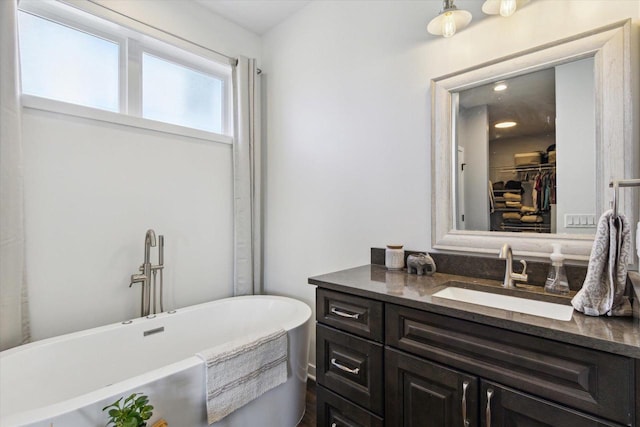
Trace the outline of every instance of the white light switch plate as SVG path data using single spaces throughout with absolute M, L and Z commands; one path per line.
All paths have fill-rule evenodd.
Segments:
M 595 214 L 564 214 L 564 220 L 565 228 L 595 228 L 596 222 Z

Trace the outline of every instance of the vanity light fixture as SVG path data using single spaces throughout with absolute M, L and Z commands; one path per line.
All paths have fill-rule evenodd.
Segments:
M 454 4 L 454 0 L 443 0 L 443 8 L 439 14 L 428 23 L 427 30 L 430 34 L 437 35 L 441 35 L 446 38 L 453 36 L 457 31 L 464 28 L 471 22 L 472 16 L 470 12 L 458 9 Z
M 508 87 L 507 83 L 504 81 L 500 81 L 495 83 L 493 90 L 497 92 L 503 91 L 507 89 Z
M 504 17 L 508 17 L 514 14 L 517 9 L 529 1 L 530 0 L 486 0 L 482 6 L 482 10 L 485 14 L 494 15 L 499 14 Z
M 494 127 L 500 129 L 513 127 L 517 125 L 517 123 L 512 121 L 506 121 L 504 122 L 500 122 L 495 124 Z

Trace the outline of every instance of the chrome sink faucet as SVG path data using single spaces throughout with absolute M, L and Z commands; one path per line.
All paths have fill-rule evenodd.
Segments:
M 157 313 L 156 281 L 158 270 L 160 273 L 160 283 L 159 298 L 160 312 L 163 312 L 163 280 L 164 236 L 160 235 L 157 239 L 154 230 L 150 229 L 146 231 L 145 239 L 144 258 L 143 263 L 139 268 L 140 274 L 132 274 L 129 287 L 136 283 L 141 283 L 141 317 Z M 156 247 L 156 240 L 159 241 L 159 246 L 158 265 L 153 265 L 151 261 L 151 247 Z M 153 303 L 153 311 L 152 308 L 152 301 Z
M 512 269 L 512 264 L 513 260 L 512 249 L 509 244 L 505 243 L 502 247 L 498 255 L 499 259 L 505 259 L 506 261 L 505 274 L 504 281 L 502 286 L 506 288 L 515 288 L 514 280 L 525 282 L 528 280 L 528 275 L 526 274 L 527 264 L 525 260 L 520 261 L 523 265 L 523 269 L 522 273 L 514 273 Z

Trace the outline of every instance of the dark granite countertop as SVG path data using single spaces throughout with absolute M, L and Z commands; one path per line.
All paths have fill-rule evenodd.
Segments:
M 527 334 L 640 359 L 640 321 L 636 318 L 590 317 L 574 310 L 571 321 L 563 321 L 440 298 L 432 298 L 432 294 L 444 288 L 444 284 L 451 281 L 465 283 L 464 287 L 490 286 L 495 293 L 505 293 L 500 282 L 489 280 L 439 273 L 429 276 L 410 275 L 403 271 L 388 271 L 383 265 L 367 265 L 309 278 L 309 283 L 327 289 L 365 297 L 415 308 Z M 516 291 L 515 297 L 518 293 L 525 292 L 533 299 L 541 299 L 570 305 L 570 297 L 563 297 L 547 295 L 538 286 L 537 291 L 529 289 Z M 640 276 L 636 273 L 631 278 L 633 282 L 640 281 Z

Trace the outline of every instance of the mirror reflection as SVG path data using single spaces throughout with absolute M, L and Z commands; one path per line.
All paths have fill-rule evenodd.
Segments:
M 577 234 L 594 234 L 596 218 L 596 145 L 594 59 L 592 57 L 558 65 L 531 73 L 494 81 L 455 93 L 453 99 L 457 109 L 455 130 L 456 142 L 455 206 L 456 230 Z

